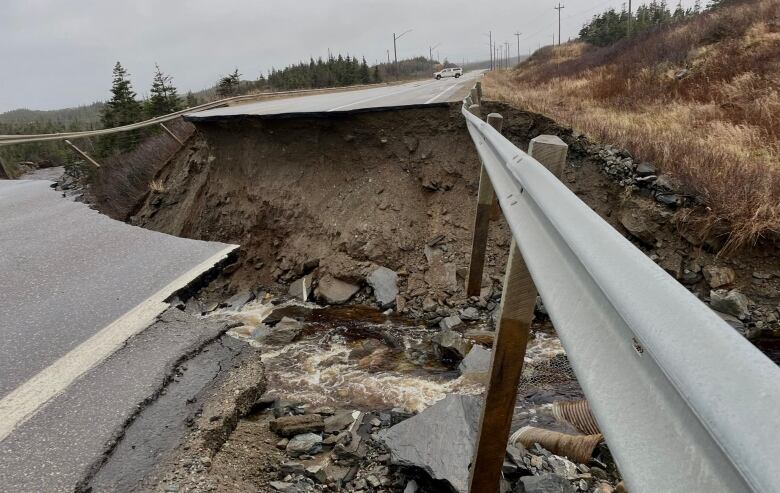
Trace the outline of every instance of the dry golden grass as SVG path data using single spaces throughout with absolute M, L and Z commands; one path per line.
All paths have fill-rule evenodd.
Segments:
M 684 23 L 606 48 L 595 48 L 580 42 L 540 50 L 513 72 L 494 72 L 485 77 L 484 88 L 487 96 L 526 110 L 543 113 L 598 140 L 624 147 L 640 159 L 652 161 L 664 171 L 678 178 L 686 190 L 703 198 L 707 208 L 687 218 L 701 228 L 728 235 L 728 246 L 735 247 L 756 242 L 762 236 L 778 236 L 780 226 L 780 0 L 751 0 L 705 14 Z M 687 68 L 688 74 L 679 79 L 674 75 Z
M 149 189 L 151 192 L 158 193 L 165 193 L 166 189 L 162 181 L 160 180 L 152 180 L 149 184 Z

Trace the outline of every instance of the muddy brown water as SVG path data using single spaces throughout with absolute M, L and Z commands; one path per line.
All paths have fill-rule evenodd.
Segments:
M 261 348 L 268 381 L 268 395 L 313 406 L 328 406 L 374 411 L 396 408 L 419 412 L 451 393 L 478 395 L 483 393 L 487 375 L 461 376 L 459 371 L 439 361 L 430 339 L 436 332 L 413 320 L 365 306 L 343 306 L 321 307 L 313 304 L 288 301 L 277 306 L 255 302 L 248 304 L 240 312 L 228 311 L 217 312 L 213 316 L 228 316 L 245 325 L 232 330 L 229 334 Z M 555 426 L 550 410 L 553 400 L 580 398 L 582 394 L 569 368 L 560 342 L 552 333 L 538 331 L 529 345 L 523 381 L 520 388 L 513 429 L 528 424 Z M 304 328 L 297 340 L 285 346 L 267 345 L 253 335 L 261 325 L 274 325 L 284 317 L 289 317 L 303 322 Z

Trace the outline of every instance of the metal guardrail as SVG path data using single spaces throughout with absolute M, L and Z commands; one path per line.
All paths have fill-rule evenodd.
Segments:
M 518 248 L 627 485 L 630 492 L 779 492 L 780 486 L 780 369 L 728 324 L 597 215 L 539 162 L 516 147 L 495 129 L 470 112 L 474 92 L 462 109 L 472 138 Z M 480 435 L 495 441 L 501 438 L 486 428 L 488 410 L 483 416 Z M 503 349 L 496 347 L 493 352 L 495 365 Z

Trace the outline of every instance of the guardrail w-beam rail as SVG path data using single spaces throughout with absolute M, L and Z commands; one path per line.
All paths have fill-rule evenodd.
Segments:
M 503 137 L 496 128 L 480 119 L 479 96 L 469 95 L 461 108 L 489 184 L 480 185 L 480 204 L 489 203 L 489 188 L 493 189 L 513 236 L 492 360 L 492 367 L 471 474 L 471 493 L 497 493 L 515 397 L 533 309 L 532 300 L 537 289 L 630 492 L 779 492 L 780 482 L 780 368 L 595 213 L 554 175 L 565 162 L 565 148 L 553 139 L 538 139 L 532 158 Z

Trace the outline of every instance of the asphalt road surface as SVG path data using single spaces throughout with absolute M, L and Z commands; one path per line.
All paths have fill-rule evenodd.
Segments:
M 249 116 L 284 116 L 377 110 L 387 108 L 418 106 L 459 101 L 463 99 L 474 83 L 481 75 L 482 71 L 466 72 L 461 78 L 447 78 L 439 80 L 434 79 L 372 88 L 269 100 L 213 109 L 185 115 L 185 119 L 196 122 L 200 121 Z
M 0 181 L 0 339 L 4 342 L 0 347 L 0 441 L 50 398 L 61 392 L 77 378 L 121 346 L 126 339 L 144 329 L 167 305 L 164 300 L 224 258 L 236 246 L 177 238 L 112 220 L 83 204 L 66 199 L 50 187 L 50 181 Z

